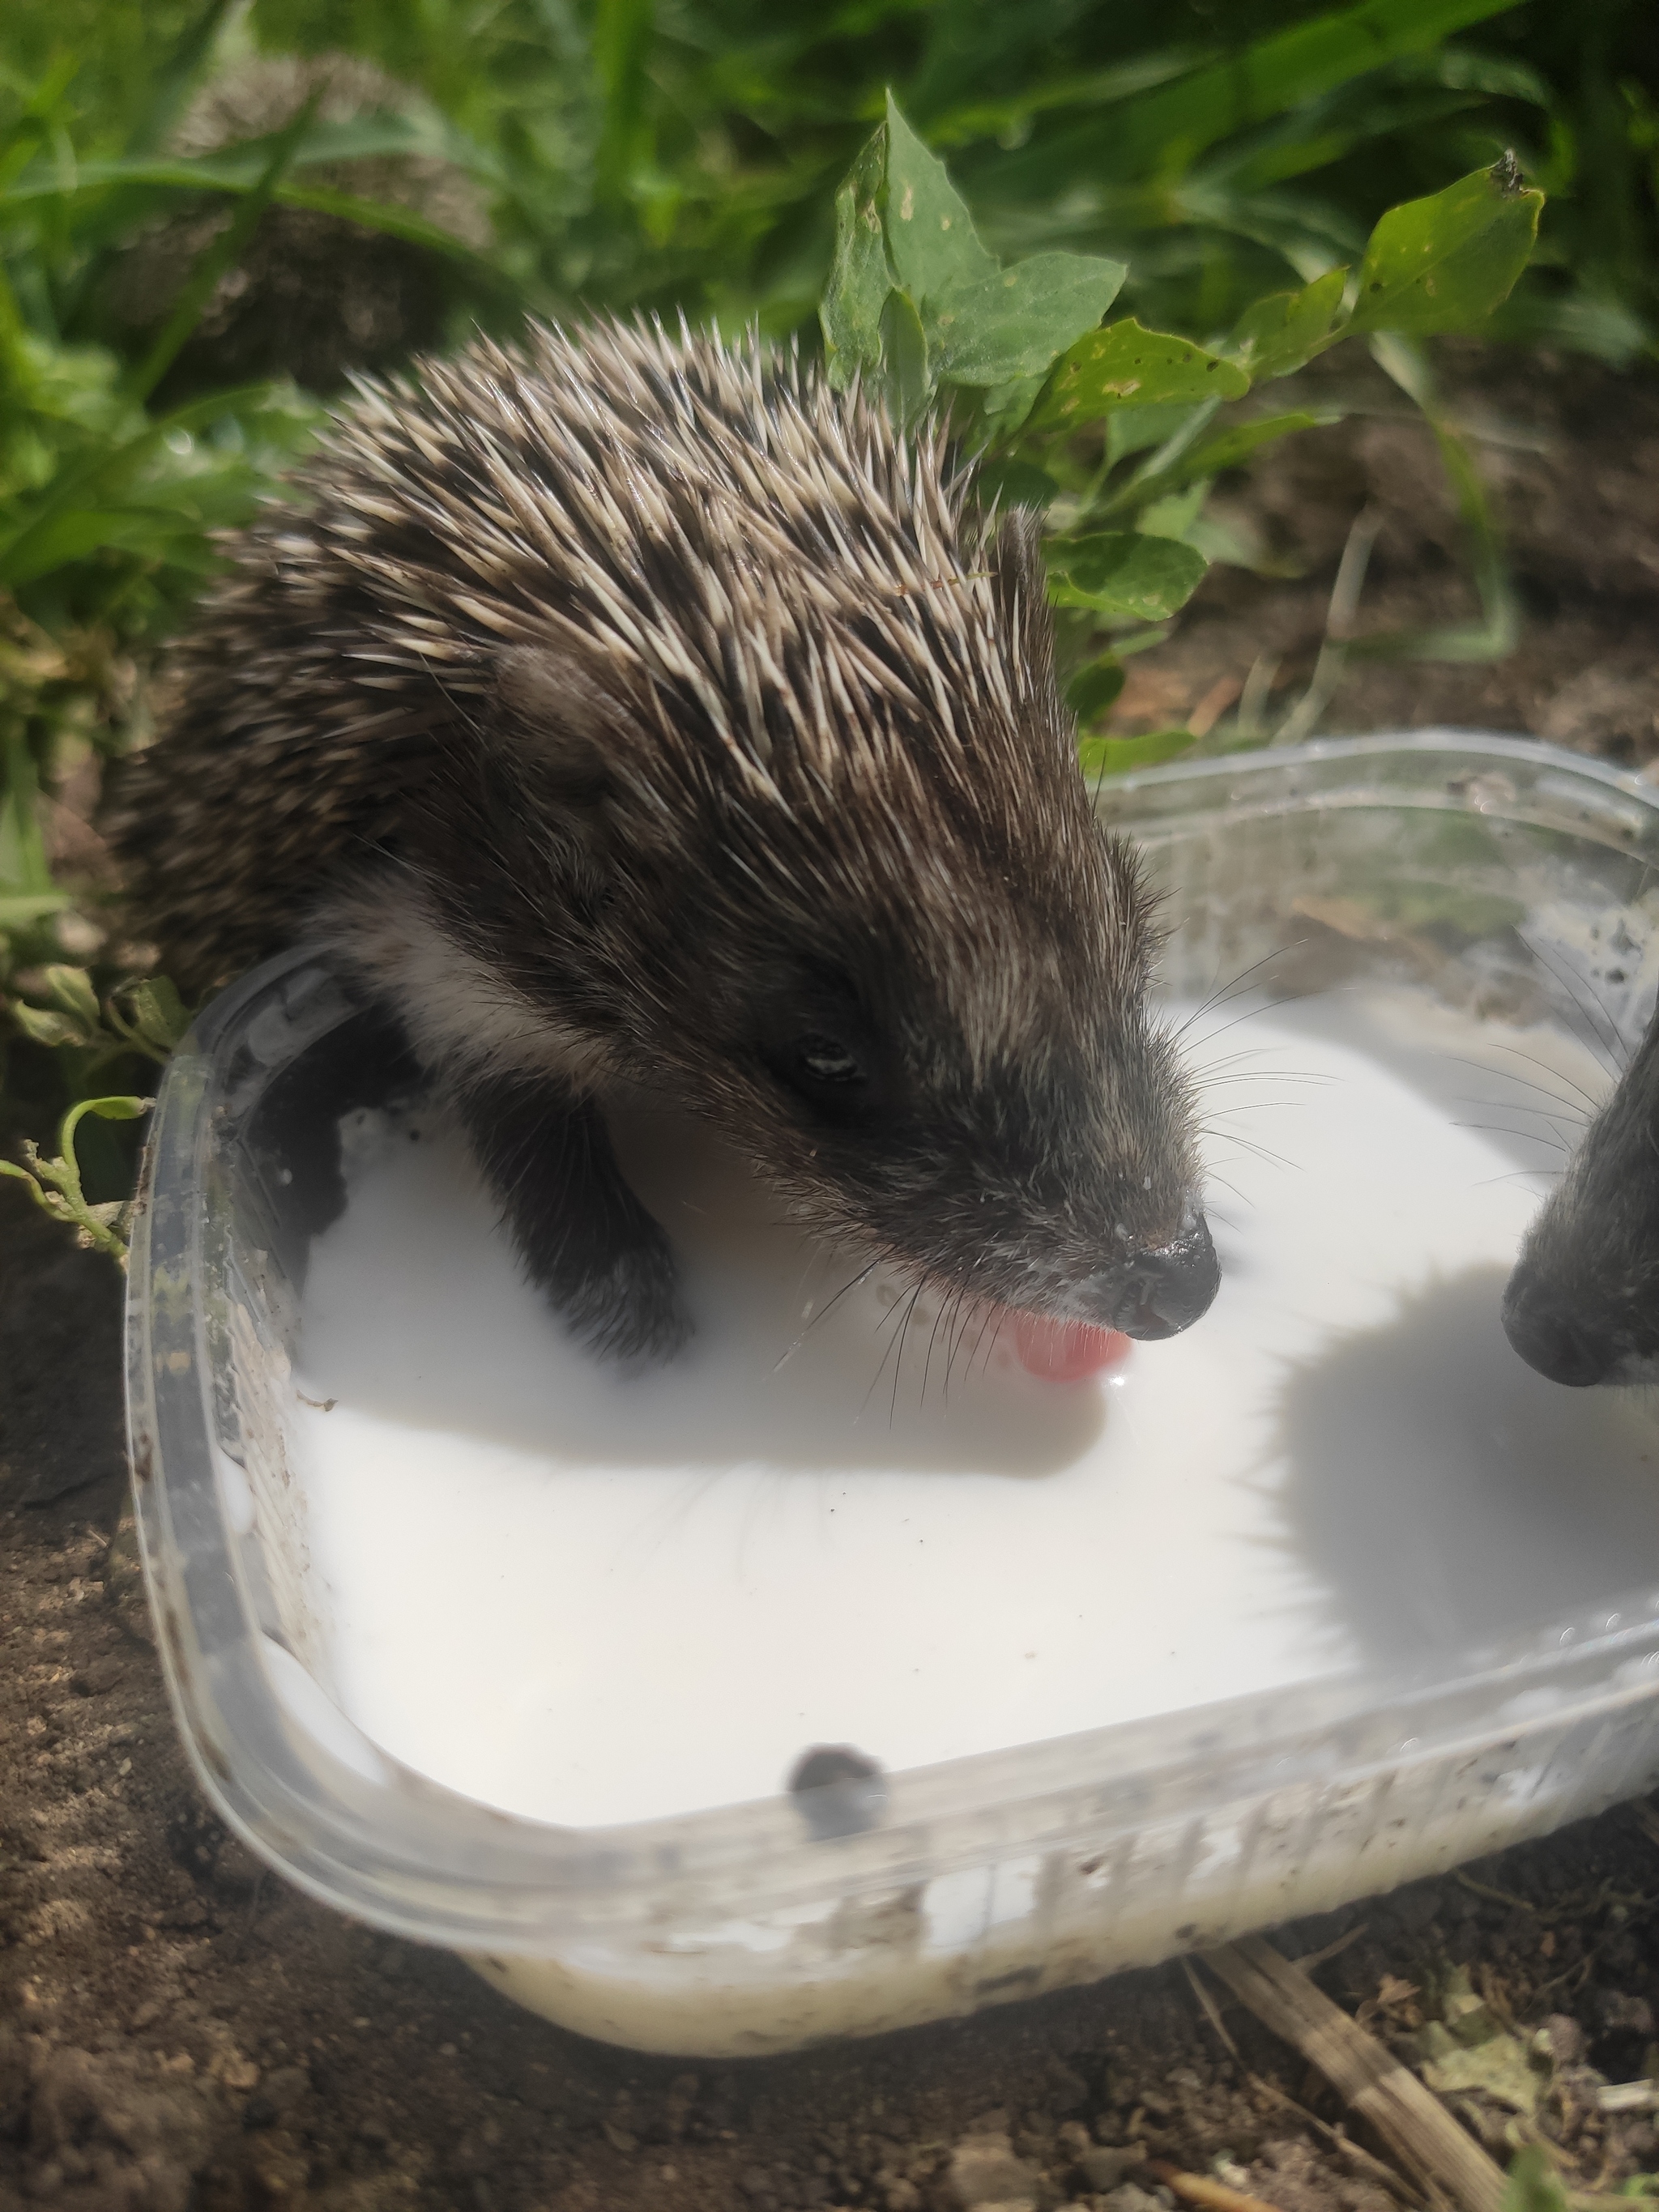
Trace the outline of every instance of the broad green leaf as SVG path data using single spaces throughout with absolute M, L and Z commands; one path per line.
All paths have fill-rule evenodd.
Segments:
M 1005 270 L 980 240 L 942 162 L 921 143 L 889 94 L 886 120 L 868 142 L 837 196 L 836 256 L 821 313 L 833 381 L 843 387 L 858 370 L 873 368 L 882 357 L 881 332 L 895 289 L 906 298 L 922 337 L 926 391 L 939 381 L 984 388 L 1017 387 L 1042 376 L 1074 338 L 1097 326 L 1121 286 L 1127 270 L 1120 262 L 1062 252 L 1044 253 Z M 1010 388 L 988 412 L 988 426 L 1007 430 L 1022 418 L 1036 392 Z M 902 316 L 907 357 L 891 365 L 906 392 L 915 386 L 915 331 Z
M 17 1028 L 33 1042 L 48 1047 L 83 1046 L 91 1041 L 82 1025 L 62 1012 L 40 1009 L 15 1000 L 9 1003 L 7 1010 Z
M 1121 405 L 1243 397 L 1249 387 L 1249 378 L 1236 364 L 1172 334 L 1147 331 L 1132 317 L 1079 338 L 1055 365 L 1048 388 L 1030 419 L 1031 430 L 1068 431 L 1099 418 Z
M 885 126 L 865 145 L 836 198 L 836 234 L 834 261 L 820 310 L 830 383 L 844 390 L 858 374 L 875 372 L 881 362 L 881 315 L 894 283 L 884 234 L 881 205 L 884 186 Z
M 1079 744 L 1079 763 L 1085 776 L 1091 780 L 1162 764 L 1191 750 L 1196 741 L 1189 729 L 1176 728 L 1131 737 L 1086 738 Z
M 896 290 L 889 295 L 880 324 L 883 353 L 886 366 L 890 400 L 898 422 L 912 423 L 926 407 L 933 390 L 926 331 L 908 294 Z
M 1230 342 L 1229 352 L 1255 383 L 1285 375 L 1303 366 L 1328 340 L 1342 305 L 1349 271 L 1340 268 L 1329 271 L 1298 290 L 1273 295 L 1255 302 L 1239 320 Z
M 1047 381 L 1047 363 L 1042 372 L 986 389 L 982 404 L 984 428 L 988 438 L 999 441 L 1013 437 L 1020 429 Z
M 1042 253 L 941 297 L 934 303 L 929 333 L 940 375 L 947 380 L 966 386 L 993 386 L 1043 374 L 1073 340 L 1097 327 L 1121 287 L 1127 269 L 1120 262 L 1063 252 Z
M 1084 724 L 1098 719 L 1110 708 L 1122 690 L 1127 674 L 1116 655 L 1109 653 L 1087 665 L 1073 677 L 1066 690 L 1066 703 Z
M 1351 330 L 1425 334 L 1467 330 L 1477 325 L 1506 298 L 1533 250 L 1543 195 L 1523 185 L 1511 155 L 1465 178 L 1440 193 L 1394 208 L 1376 225 L 1361 269 Z
M 1136 530 L 1148 536 L 1166 539 L 1187 541 L 1201 513 L 1210 489 L 1209 479 L 1204 478 L 1149 502 L 1134 518 Z
M 935 307 L 951 294 L 967 290 L 1000 274 L 996 259 L 978 240 L 966 206 L 950 183 L 944 163 L 929 152 L 909 127 L 890 92 L 886 109 L 884 218 L 888 244 L 896 276 L 926 324 Z
M 1045 550 L 1051 570 L 1050 596 L 1060 605 L 1084 607 L 1118 618 L 1156 622 L 1173 615 L 1186 601 L 1206 572 L 1206 563 L 1196 550 L 1176 539 L 1118 531 L 1052 540 Z
M 171 1049 L 180 1042 L 188 1030 L 191 1018 L 170 978 L 157 975 L 137 984 L 126 995 L 131 1006 L 135 1028 L 146 1042 L 161 1049 Z
M 49 997 L 60 1010 L 81 1024 L 89 1032 L 96 1030 L 100 1022 L 98 999 L 85 969 L 64 963 L 53 963 L 46 967 L 42 973 Z

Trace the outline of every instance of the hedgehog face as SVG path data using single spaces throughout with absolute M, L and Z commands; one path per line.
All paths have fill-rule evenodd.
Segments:
M 873 1249 L 945 1295 L 1158 1338 L 1188 1326 L 1212 1301 L 1219 1271 L 1203 1214 L 1192 1101 L 1173 1042 L 1148 1012 L 1153 908 L 1131 850 L 1098 827 L 1056 701 L 1019 720 L 992 715 L 957 749 L 987 763 L 972 780 L 921 717 L 899 726 L 879 748 L 848 738 L 823 765 L 775 758 L 763 783 L 680 725 L 653 729 L 650 702 L 617 696 L 567 659 L 509 659 L 500 694 L 511 727 L 487 838 L 468 830 L 464 848 L 497 855 L 505 918 L 484 956 L 498 971 L 518 960 L 520 984 L 620 1073 L 693 1107 L 738 1139 L 809 1230 Z M 488 902 L 474 875 L 467 926 L 477 929 Z M 545 888 L 541 917 L 516 911 L 538 882 Z
M 810 1230 L 878 1253 L 946 1297 L 1164 1337 L 1206 1311 L 1218 1285 L 1217 1261 L 1202 1214 L 1190 1092 L 1172 1042 L 1146 1007 L 1151 911 L 1131 856 L 1085 818 L 1074 845 L 1048 854 L 1048 898 L 1020 896 L 1021 870 L 986 867 L 983 854 L 939 839 L 930 854 L 940 897 L 914 879 L 889 908 L 872 898 L 819 918 L 810 936 L 781 880 L 741 866 L 720 871 L 712 854 L 685 890 L 677 937 L 635 951 L 646 972 L 672 975 L 667 1024 L 643 1004 L 636 1073 L 696 1106 L 738 1139 Z

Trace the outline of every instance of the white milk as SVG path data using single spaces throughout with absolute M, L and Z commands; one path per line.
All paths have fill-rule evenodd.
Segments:
M 988 1331 L 951 1346 L 924 1311 L 873 1279 L 848 1290 L 858 1261 L 805 1249 L 744 1171 L 682 1127 L 623 1129 L 629 1171 L 675 1239 L 696 1336 L 671 1368 L 623 1380 L 578 1352 L 523 1282 L 458 1139 L 419 1115 L 352 1132 L 349 1205 L 315 1246 L 305 1297 L 294 1458 L 307 1492 L 313 1562 L 328 1594 L 337 1691 L 358 1725 L 407 1765 L 497 1808 L 580 1826 L 672 1814 L 776 1793 L 807 1746 L 851 1743 L 891 1771 L 956 1758 L 1368 1666 L 1442 1670 L 1480 1643 L 1659 1579 L 1659 1432 L 1640 1400 L 1557 1388 L 1525 1369 L 1501 1336 L 1498 1299 L 1565 1111 L 1607 1079 L 1561 1035 L 1469 1025 L 1402 990 L 1199 1021 L 1193 1056 L 1206 1073 L 1212 1221 L 1225 1275 L 1212 1313 L 1179 1339 L 1141 1346 L 1108 1379 L 1059 1387 L 1028 1376 Z

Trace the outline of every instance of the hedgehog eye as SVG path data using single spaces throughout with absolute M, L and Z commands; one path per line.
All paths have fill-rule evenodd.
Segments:
M 799 1033 L 767 1058 L 774 1077 L 817 1121 L 840 1126 L 861 1121 L 877 1103 L 877 1092 L 866 1057 L 841 1039 L 823 1031 Z
M 797 1070 L 810 1084 L 838 1086 L 865 1081 L 865 1070 L 858 1057 L 843 1044 L 824 1034 L 811 1033 L 797 1040 L 793 1052 Z
M 757 1009 L 754 1054 L 775 1084 L 794 1100 L 813 1126 L 848 1127 L 863 1123 L 886 1106 L 890 1085 L 889 1055 L 850 982 L 837 975 L 786 967 Z

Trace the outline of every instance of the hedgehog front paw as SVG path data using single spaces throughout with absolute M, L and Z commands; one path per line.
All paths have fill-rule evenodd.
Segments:
M 645 1241 L 617 1251 L 580 1285 L 560 1284 L 550 1293 L 566 1324 L 595 1356 L 628 1366 L 641 1366 L 667 1360 L 681 1350 L 692 1333 L 692 1324 L 680 1297 L 676 1266 L 664 1238 L 659 1245 Z
M 505 1221 L 526 1271 L 580 1341 L 599 1357 L 635 1364 L 666 1359 L 684 1345 L 691 1328 L 678 1296 L 676 1265 L 667 1236 L 625 1182 L 596 1105 L 562 1095 L 545 1083 L 516 1076 L 478 1077 L 460 1089 L 458 1103 L 479 1164 L 502 1206 Z

